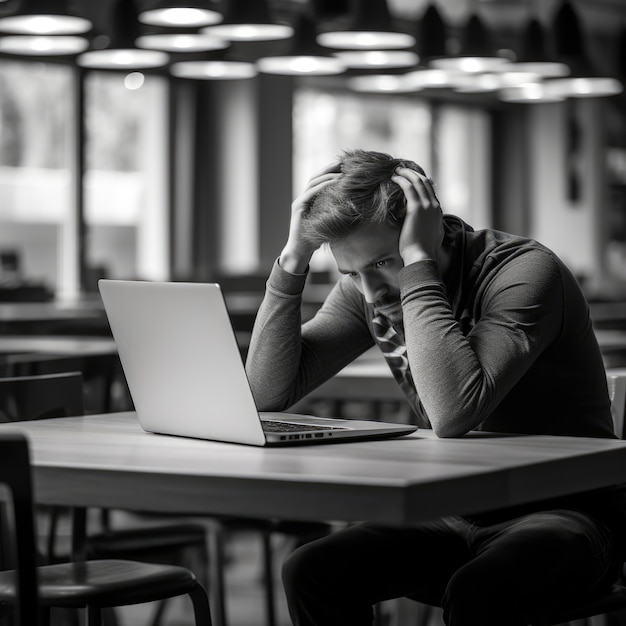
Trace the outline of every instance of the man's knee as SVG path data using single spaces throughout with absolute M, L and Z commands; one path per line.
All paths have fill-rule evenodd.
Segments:
M 282 573 L 283 585 L 288 596 L 293 592 L 304 589 L 310 589 L 316 579 L 321 579 L 328 578 L 328 563 L 321 554 L 324 550 L 316 541 L 299 547 L 290 554 L 283 564 Z
M 496 571 L 490 579 L 483 576 L 477 576 L 472 567 L 463 567 L 454 574 L 449 581 L 442 602 L 444 613 L 445 621 L 448 626 L 474 626 L 479 624 L 483 626 L 500 626 L 504 624 L 515 624 L 514 616 L 519 612 L 514 595 Z

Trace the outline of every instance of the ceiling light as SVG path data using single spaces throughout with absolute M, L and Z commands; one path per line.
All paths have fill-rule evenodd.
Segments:
M 206 60 L 195 60 L 175 62 L 170 67 L 171 74 L 179 78 L 199 80 L 228 80 L 247 79 L 255 77 L 258 73 L 254 63 L 215 59 L 208 59 Z
M 416 37 L 417 41 L 415 49 L 422 63 L 427 64 L 436 59 L 446 56 L 446 49 L 448 34 L 447 26 L 438 10 L 434 4 L 430 4 L 417 22 Z
M 0 17 L 0 30 L 14 34 L 37 35 L 71 35 L 84 33 L 92 29 L 92 23 L 87 19 L 74 15 L 67 10 L 67 4 L 65 0 L 22 0 L 19 4 L 19 13 L 11 15 Z
M 565 98 L 552 90 L 546 84 L 538 83 L 510 87 L 499 91 L 499 98 L 505 102 L 516 103 L 546 103 L 563 102 Z
M 590 76 L 588 72 L 584 72 L 584 76 L 576 76 L 576 72 L 573 72 L 571 76 L 567 78 L 554 79 L 549 81 L 552 92 L 560 95 L 564 97 L 603 97 L 621 94 L 623 90 L 623 86 L 620 81 L 614 78 L 605 76 Z
M 553 29 L 557 59 L 561 58 L 567 63 L 571 70 L 570 76 L 562 78 L 556 78 L 549 81 L 549 87 L 552 92 L 563 97 L 597 97 L 617 95 L 623 91 L 623 87 L 620 81 L 606 74 L 601 73 L 594 67 L 586 53 L 583 35 L 577 15 L 569 2 L 563 2 L 556 14 Z
M 416 90 L 431 88 L 448 88 L 454 86 L 459 73 L 442 70 L 432 69 L 424 69 L 406 73 L 403 78 L 406 84 Z
M 223 22 L 215 26 L 207 26 L 203 31 L 207 33 L 233 41 L 259 41 L 287 39 L 293 35 L 293 28 L 289 25 L 278 22 L 272 19 L 267 0 L 228 0 Z
M 358 92 L 381 93 L 406 93 L 418 90 L 412 88 L 407 85 L 402 76 L 389 74 L 373 74 L 371 75 L 355 76 L 347 79 L 347 83 L 350 89 Z
M 165 52 L 132 48 L 123 48 L 119 49 L 94 50 L 83 53 L 78 59 L 78 64 L 82 67 L 89 69 L 120 69 L 124 70 L 133 69 L 146 69 L 162 67 L 167 64 L 169 58 Z
M 448 70 L 458 70 L 463 72 L 472 73 L 489 72 L 511 62 L 509 60 L 496 54 L 491 43 L 490 33 L 478 15 L 474 14 L 470 17 L 463 30 L 461 49 L 458 55 L 434 59 L 430 64 L 433 68 Z
M 343 73 L 348 68 L 342 61 L 321 47 L 316 41 L 316 22 L 303 11 L 298 17 L 293 38 L 290 43 L 289 49 L 286 54 L 269 55 L 258 59 L 257 64 L 258 70 L 264 73 L 288 75 L 330 75 Z
M 544 29 L 537 19 L 531 19 L 525 27 L 523 35 L 523 41 L 521 53 L 513 65 L 516 71 L 530 72 L 538 74 L 544 77 L 558 77 L 567 76 L 570 72 L 568 65 L 549 56 L 546 49 L 545 34 Z
M 331 29 L 324 28 L 317 38 L 319 44 L 326 47 L 340 49 L 373 50 L 410 48 L 415 44 L 415 37 L 409 33 L 397 31 L 392 28 L 391 18 L 387 8 L 386 0 L 353 0 L 352 9 L 347 16 L 347 20 L 337 20 L 336 26 Z
M 44 56 L 62 56 L 79 54 L 87 49 L 89 45 L 89 41 L 83 37 L 67 35 L 69 36 L 58 35 L 54 36 L 30 35 L 11 35 L 0 38 L 0 52 L 10 54 L 21 55 Z
M 139 27 L 136 8 L 133 0 L 117 0 L 113 6 L 107 46 L 102 49 L 94 49 L 83 53 L 77 59 L 77 63 L 84 68 L 93 69 L 119 69 L 123 70 L 156 68 L 166 65 L 170 58 L 164 51 L 141 49 L 136 47 L 135 42 L 139 34 Z
M 349 68 L 361 69 L 376 68 L 401 68 L 412 67 L 418 64 L 419 60 L 418 55 L 411 51 L 407 50 L 347 50 L 335 52 L 334 56 L 339 59 Z
M 181 0 L 161 0 L 156 7 L 140 12 L 138 18 L 142 23 L 156 26 L 179 27 L 193 27 L 197 28 L 220 23 L 223 18 L 222 14 L 212 8 L 209 2 L 198 0 L 187 1 Z
M 454 90 L 460 93 L 471 93 L 490 92 L 509 87 L 530 84 L 535 84 L 541 78 L 537 74 L 526 72 L 490 72 L 479 74 L 466 74 L 458 75 L 454 80 Z
M 156 34 L 148 34 L 138 37 L 135 42 L 138 47 L 153 50 L 160 50 L 168 52 L 175 52 L 186 53 L 225 49 L 230 45 L 228 41 L 207 34 L 199 33 L 158 33 Z

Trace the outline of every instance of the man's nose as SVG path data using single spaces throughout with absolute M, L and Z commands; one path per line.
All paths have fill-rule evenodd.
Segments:
M 362 280 L 363 295 L 369 304 L 374 304 L 383 296 L 387 293 L 387 289 L 384 283 L 378 280 L 364 276 L 363 275 Z

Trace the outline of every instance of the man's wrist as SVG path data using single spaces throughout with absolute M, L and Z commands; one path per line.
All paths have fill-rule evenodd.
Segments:
M 278 261 L 279 266 L 285 271 L 292 274 L 303 274 L 307 273 L 309 266 L 310 256 L 304 256 L 296 254 L 287 250 L 283 250 L 280 255 Z
M 413 248 L 407 250 L 402 252 L 401 255 L 405 266 L 421 261 L 428 260 L 435 260 L 435 257 L 433 255 L 429 254 L 422 248 L 413 247 Z

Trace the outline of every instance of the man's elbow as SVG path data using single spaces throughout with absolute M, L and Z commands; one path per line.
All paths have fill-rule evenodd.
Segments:
M 472 430 L 472 426 L 462 421 L 462 420 L 446 418 L 439 419 L 431 419 L 431 423 L 433 431 L 438 438 L 455 438 L 463 436 Z

